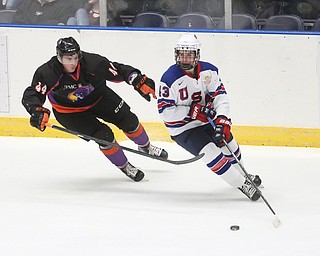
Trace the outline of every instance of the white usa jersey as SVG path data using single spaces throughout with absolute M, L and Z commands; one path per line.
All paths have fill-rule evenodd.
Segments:
M 192 77 L 176 65 L 172 65 L 162 76 L 158 89 L 158 111 L 167 128 L 170 135 L 174 136 L 178 135 L 187 130 L 207 124 L 198 120 L 192 120 L 190 117 L 190 111 L 191 107 L 194 103 L 198 103 L 204 106 L 211 100 L 213 107 L 218 114 L 215 116 L 222 115 L 228 117 L 229 113 L 229 101 L 227 97 L 226 91 L 218 73 L 218 68 L 208 62 L 198 61 L 198 80 Z

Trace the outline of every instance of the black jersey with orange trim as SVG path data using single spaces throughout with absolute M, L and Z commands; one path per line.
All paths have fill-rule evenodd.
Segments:
M 59 61 L 56 56 L 52 57 L 48 62 L 40 66 L 34 74 L 31 86 L 27 87 L 23 94 L 22 103 L 28 112 L 30 113 L 31 108 L 43 105 L 47 96 L 53 107 L 59 112 L 80 112 L 90 108 L 98 102 L 106 88 L 106 81 L 119 82 L 124 81 L 128 83 L 129 76 L 133 71 L 140 73 L 139 70 L 131 66 L 115 62 L 111 62 L 107 58 L 97 54 L 82 52 L 82 56 L 74 73 L 70 73 L 66 72 L 63 66 Z

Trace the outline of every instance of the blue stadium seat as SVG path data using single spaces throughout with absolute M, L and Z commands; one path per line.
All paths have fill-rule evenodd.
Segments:
M 257 28 L 257 21 L 255 17 L 249 14 L 233 14 L 232 17 L 232 29 L 235 30 L 256 30 Z M 220 21 L 218 25 L 217 24 L 217 29 L 225 29 L 225 17 L 223 17 Z
M 201 13 L 185 13 L 187 14 L 183 14 L 177 18 L 176 22 L 174 23 L 174 27 L 177 28 L 208 28 L 212 29 L 213 27 L 213 21 L 211 17 L 205 14 Z
M 314 24 L 311 30 L 314 31 L 320 31 L 320 18 L 318 18 L 314 23 Z
M 12 23 L 14 15 L 16 11 L 17 10 L 11 10 L 3 9 L 5 10 L 0 10 L 0 23 Z
M 169 20 L 167 16 L 166 15 L 155 12 L 143 12 L 145 13 L 140 13 L 136 15 L 132 21 L 131 26 L 134 27 L 169 27 Z
M 285 31 L 300 31 L 304 30 L 304 21 L 299 16 L 282 14 L 283 15 L 278 15 L 272 16 L 266 20 L 266 21 L 263 27 L 263 30 Z

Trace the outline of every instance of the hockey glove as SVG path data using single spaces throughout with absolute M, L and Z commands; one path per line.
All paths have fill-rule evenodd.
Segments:
M 221 146 L 222 146 L 225 144 L 221 141 L 225 140 L 228 143 L 231 137 L 231 131 L 230 133 L 231 125 L 232 125 L 231 120 L 224 116 L 218 116 L 216 120 L 214 120 L 215 126 L 216 124 L 215 131 L 214 140 Z
M 31 116 L 30 121 L 31 126 L 35 127 L 41 131 L 44 131 L 46 128 L 45 124 L 48 123 L 49 118 L 50 114 L 50 110 L 46 108 L 42 107 L 35 107 L 29 112 L 31 112 Z
M 190 118 L 194 120 L 197 119 L 201 121 L 202 122 L 208 122 L 207 117 L 211 118 L 212 119 L 215 117 L 216 113 L 215 111 L 209 103 L 207 106 L 203 106 L 197 103 L 195 104 L 193 104 L 190 111 Z
M 138 91 L 140 95 L 148 101 L 150 102 L 151 99 L 149 94 L 152 94 L 153 98 L 156 99 L 155 90 L 155 84 L 153 80 L 144 75 L 139 74 L 132 82 L 133 87 L 134 85 L 134 89 Z

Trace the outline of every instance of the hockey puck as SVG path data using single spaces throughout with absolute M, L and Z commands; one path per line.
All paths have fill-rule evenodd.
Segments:
M 230 228 L 230 230 L 235 231 L 237 231 L 241 228 L 237 225 L 232 225 Z

